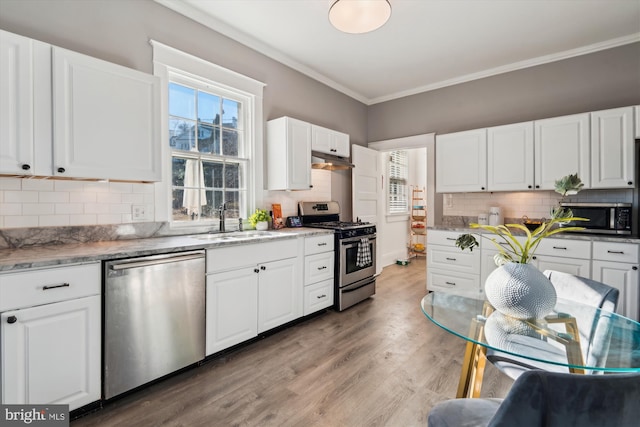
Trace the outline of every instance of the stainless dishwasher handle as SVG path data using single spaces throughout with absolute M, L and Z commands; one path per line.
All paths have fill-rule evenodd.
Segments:
M 204 257 L 204 252 L 194 252 L 178 255 L 166 254 L 166 256 L 142 261 L 133 261 L 110 265 L 110 269 L 117 271 L 134 268 L 144 267 L 162 264 L 199 259 Z

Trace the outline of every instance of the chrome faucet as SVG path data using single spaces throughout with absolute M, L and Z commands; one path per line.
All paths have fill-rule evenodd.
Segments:
M 225 218 L 226 206 L 226 202 L 219 207 L 219 231 L 221 232 L 225 232 Z

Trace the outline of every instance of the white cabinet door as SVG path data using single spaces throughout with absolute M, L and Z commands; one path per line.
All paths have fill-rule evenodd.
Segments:
M 50 79 L 51 63 L 51 46 L 31 39 L 0 30 L 0 174 L 38 175 L 47 176 L 52 175 L 51 162 L 51 83 Z
M 159 181 L 161 177 L 160 165 L 161 145 L 159 123 L 160 106 L 158 78 L 141 72 L 60 48 L 53 47 L 54 150 L 53 174 L 64 177 L 93 178 L 139 181 Z
M 591 278 L 591 259 L 565 258 L 555 256 L 541 255 L 535 255 L 532 260 L 531 263 L 535 266 L 542 272 L 546 270 L 553 270 L 562 272 L 587 278 Z
M 535 169 L 536 189 L 553 190 L 555 181 L 567 175 L 577 173 L 584 184 L 584 189 L 591 188 L 590 167 L 589 113 L 573 115 L 534 121 L 535 157 Z
M 258 332 L 263 332 L 301 317 L 303 310 L 303 300 L 302 296 L 303 286 L 302 276 L 296 258 L 291 258 L 260 265 L 258 292 Z
M 0 332 L 2 355 L 1 369 L 2 387 L 2 404 L 68 404 L 70 411 L 101 399 L 101 296 L 92 296 L 83 298 L 6 312 L 0 316 Z
M 308 315 L 325 308 L 330 307 L 334 304 L 334 279 L 330 279 L 309 285 L 304 287 L 304 308 L 303 315 Z
M 212 354 L 257 336 L 258 312 L 258 283 L 259 269 L 255 267 L 250 267 L 208 275 L 206 279 L 206 355 Z
M 593 260 L 593 279 L 618 289 L 620 293 L 616 312 L 633 320 L 640 321 L 639 299 L 639 283 L 638 266 L 635 264 Z
M 478 192 L 487 190 L 487 175 L 486 171 L 487 165 L 487 134 L 486 129 L 481 129 L 436 136 L 436 192 L 442 193 L 459 192 Z
M 319 126 L 315 125 L 312 125 L 312 150 L 337 156 L 347 158 L 350 156 L 350 146 L 349 135 Z
M 489 191 L 522 191 L 534 189 L 534 143 L 533 122 L 525 122 L 516 124 L 487 128 L 487 187 Z
M 308 190 L 311 186 L 311 124 L 287 117 L 272 120 L 267 123 L 267 190 Z
M 594 112 L 591 113 L 591 188 L 633 188 L 636 184 L 634 180 L 635 168 L 633 124 L 633 107 L 627 107 Z

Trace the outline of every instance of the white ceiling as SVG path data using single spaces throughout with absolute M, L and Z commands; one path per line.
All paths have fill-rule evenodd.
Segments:
M 358 35 L 341 33 L 330 25 L 327 12 L 333 0 L 155 0 L 166 6 L 302 72 L 366 104 L 372 104 L 483 77 L 630 43 L 640 41 L 640 0 L 389 0 L 392 6 L 392 17 L 382 28 L 370 33 Z

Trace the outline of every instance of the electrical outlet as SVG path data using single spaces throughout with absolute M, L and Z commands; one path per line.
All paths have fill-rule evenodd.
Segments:
M 132 205 L 132 220 L 135 221 L 142 221 L 146 219 L 146 210 L 144 205 Z

